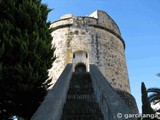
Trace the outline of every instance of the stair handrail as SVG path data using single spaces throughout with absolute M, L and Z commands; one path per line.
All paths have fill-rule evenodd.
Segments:
M 92 64 L 90 64 L 90 73 L 93 86 L 94 92 L 95 92 L 95 96 L 98 103 L 102 112 L 104 119 L 105 120 L 126 120 L 125 116 L 126 115 L 128 115 L 133 114 L 126 104 L 125 103 L 116 92 L 112 86 L 109 83 L 100 71 L 96 65 Z M 128 118 L 127 120 L 136 120 L 136 118 Z
M 31 120 L 58 120 L 62 117 L 61 116 L 63 108 L 66 98 L 68 89 L 69 89 L 69 85 L 72 75 L 72 64 L 67 64 L 64 70 L 53 87 L 48 93 L 44 100 L 38 109 L 32 117 Z

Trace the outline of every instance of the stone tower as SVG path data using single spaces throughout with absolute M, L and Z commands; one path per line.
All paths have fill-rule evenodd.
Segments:
M 56 58 L 51 69 L 49 71 L 49 75 L 52 80 L 53 86 L 45 98 L 45 99 L 41 105 L 33 116 L 31 120 L 71 120 L 87 120 L 126 120 L 123 115 L 128 114 L 137 114 L 138 112 L 137 106 L 134 97 L 130 93 L 130 89 L 127 70 L 125 56 L 125 45 L 124 41 L 121 36 L 120 31 L 118 27 L 111 17 L 103 11 L 98 10 L 87 17 L 76 17 L 69 14 L 62 16 L 61 19 L 52 23 L 51 26 L 54 30 L 52 34 L 53 38 L 52 44 L 55 49 L 54 54 Z M 136 118 L 126 118 L 129 120 L 136 120 Z M 121 116 L 116 116 L 120 113 Z
M 130 93 L 130 87 L 128 78 L 128 74 L 126 65 L 125 52 L 125 44 L 119 29 L 117 25 L 114 21 L 108 14 L 103 11 L 98 10 L 86 17 L 76 16 L 76 17 L 69 14 L 62 16 L 61 19 L 52 23 L 51 26 L 54 30 L 52 34 L 53 38 L 52 45 L 56 48 L 54 55 L 58 58 L 54 61 L 53 66 L 49 71 L 49 75 L 52 79 L 53 84 L 54 84 L 64 69 L 67 63 L 73 63 L 73 72 L 76 65 L 81 62 L 85 64 L 87 68 L 87 71 L 89 71 L 89 64 L 95 64 L 106 78 L 107 78 L 114 89 L 125 92 Z

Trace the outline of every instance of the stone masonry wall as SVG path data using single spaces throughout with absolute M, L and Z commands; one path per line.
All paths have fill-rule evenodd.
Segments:
M 121 38 L 119 29 L 115 22 L 104 12 L 102 11 L 96 11 L 88 17 L 75 17 L 71 15 L 63 17 L 58 21 L 53 22 L 51 26 L 51 27 L 55 29 L 53 33 L 52 34 L 53 38 L 52 45 L 56 48 L 54 54 L 57 58 L 54 62 L 52 67 L 49 71 L 49 75 L 52 79 L 52 83 L 54 84 L 62 72 L 65 67 L 67 63 L 71 63 L 72 61 L 73 54 L 77 51 L 85 51 L 89 56 L 89 63 L 97 65 L 100 70 L 102 73 L 113 87 L 121 90 L 130 93 L 130 89 L 127 70 L 125 56 L 125 45 L 123 39 Z

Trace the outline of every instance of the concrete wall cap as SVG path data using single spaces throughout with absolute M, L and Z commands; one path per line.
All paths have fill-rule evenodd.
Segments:
M 66 14 L 62 16 L 61 15 L 60 19 L 72 18 L 74 16 L 71 14 Z

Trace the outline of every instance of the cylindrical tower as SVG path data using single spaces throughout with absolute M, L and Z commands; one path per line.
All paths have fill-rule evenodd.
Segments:
M 53 85 L 61 74 L 68 62 L 73 64 L 73 73 L 77 65 L 81 64 L 85 65 L 85 69 L 89 72 L 89 64 L 96 64 L 99 69 L 110 84 L 117 92 L 133 112 L 137 113 L 138 111 L 136 103 L 134 97 L 130 93 L 130 87 L 128 77 L 128 73 L 126 64 L 125 53 L 125 45 L 124 41 L 121 36 L 120 31 L 117 25 L 111 17 L 103 11 L 99 10 L 93 13 L 87 17 L 81 16 L 73 16 L 69 14 L 62 16 L 61 19 L 52 23 L 51 26 L 54 30 L 52 34 L 53 38 L 52 44 L 55 49 L 54 56 L 55 54 L 56 59 L 53 63 L 52 67 L 49 71 L 49 77 L 52 78 L 52 83 Z
M 124 91 L 130 93 L 130 89 L 127 70 L 126 64 L 125 53 L 125 44 L 122 38 L 118 27 L 111 17 L 109 15 L 102 11 L 98 10 L 87 17 L 76 17 L 69 14 L 62 16 L 60 20 L 56 21 L 51 24 L 51 27 L 54 28 L 54 32 L 52 33 L 53 39 L 52 43 L 55 48 L 56 48 L 55 51 L 54 55 L 58 58 L 54 61 L 53 66 L 49 71 L 49 76 L 52 77 L 53 83 L 56 82 L 57 79 L 60 75 L 64 69 L 64 68 L 67 63 L 72 63 L 76 53 L 86 54 L 86 66 L 88 66 L 88 64 L 96 64 L 102 73 L 106 78 L 112 86 L 113 88 Z
M 56 48 L 55 51 L 54 55 L 58 58 L 54 61 L 53 66 L 49 71 L 49 76 L 52 77 L 53 83 L 55 82 L 62 72 L 64 68 L 67 63 L 71 63 L 78 60 L 81 57 L 78 55 L 83 55 L 83 62 L 84 60 L 87 67 L 88 72 L 89 70 L 89 65 L 87 64 L 96 64 L 102 73 L 107 79 L 112 86 L 113 88 L 121 90 L 130 93 L 130 89 L 127 70 L 125 56 L 125 44 L 121 36 L 120 31 L 118 27 L 111 17 L 109 15 L 102 11 L 98 10 L 91 14 L 90 16 L 86 17 L 76 17 L 69 14 L 62 16 L 60 20 L 56 21 L 51 24 L 51 27 L 54 28 L 54 32 L 52 33 L 53 39 L 52 43 L 55 48 Z M 88 56 L 85 59 L 84 55 Z

